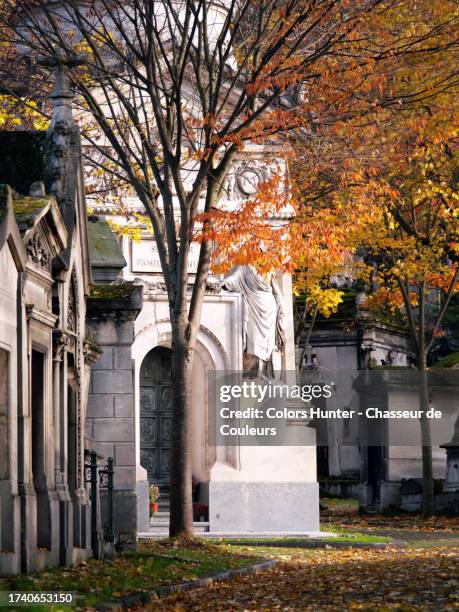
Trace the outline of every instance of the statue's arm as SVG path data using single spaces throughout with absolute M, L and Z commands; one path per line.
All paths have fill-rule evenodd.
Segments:
M 208 278 L 207 283 L 207 289 L 212 291 L 216 291 L 218 292 L 222 289 L 232 292 L 238 292 L 241 290 L 240 277 L 240 268 L 236 268 L 232 273 L 221 281 L 218 279 Z
M 222 287 L 229 291 L 238 292 L 241 290 L 240 283 L 241 269 L 242 268 L 238 267 L 227 277 L 222 281 Z

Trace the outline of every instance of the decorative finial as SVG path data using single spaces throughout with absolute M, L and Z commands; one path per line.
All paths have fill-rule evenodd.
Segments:
M 43 57 L 38 60 L 38 63 L 45 67 L 55 69 L 55 87 L 54 92 L 50 95 L 53 102 L 54 109 L 53 118 L 53 122 L 60 120 L 66 120 L 73 121 L 71 105 L 74 95 L 71 86 L 71 82 L 69 76 L 69 70 L 82 65 L 85 63 L 85 57 L 81 55 L 77 55 L 65 58 L 55 56 Z
M 47 134 L 48 143 L 47 150 L 47 184 L 48 192 L 56 197 L 65 219 L 66 210 L 68 213 L 68 219 L 73 219 L 74 212 L 75 188 L 79 154 L 79 129 L 73 118 L 72 103 L 74 95 L 71 88 L 70 70 L 84 63 L 84 58 L 80 56 L 75 56 L 64 58 L 54 56 L 39 59 L 40 64 L 55 71 L 55 90 L 51 96 L 53 103 L 52 119 Z
M 36 181 L 36 182 L 31 183 L 29 191 L 29 195 L 33 197 L 44 197 L 46 194 L 44 183 L 40 181 Z

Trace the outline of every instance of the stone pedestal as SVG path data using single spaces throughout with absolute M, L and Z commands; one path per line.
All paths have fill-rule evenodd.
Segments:
M 14 574 L 20 572 L 20 541 L 19 537 L 20 525 L 20 514 L 19 499 L 16 492 L 16 488 L 11 481 L 0 481 L 0 546 L 1 550 L 0 559 L 0 575 L 5 574 Z
M 295 436 L 303 441 L 303 446 L 256 446 L 252 445 L 233 447 L 232 465 L 229 465 L 231 447 L 218 447 L 219 460 L 212 466 L 208 487 L 210 532 L 216 533 L 303 534 L 319 531 L 319 485 L 316 480 L 316 463 L 315 430 L 302 425 L 291 425 L 290 440 L 294 440 Z
M 209 486 L 209 512 L 210 532 L 222 533 L 306 533 L 319 531 L 319 483 L 307 482 L 242 482 L 238 481 L 218 482 L 210 481 Z
M 149 504 L 149 488 L 150 484 L 148 480 L 138 480 L 136 484 L 137 498 L 137 526 L 138 532 L 144 532 L 148 531 L 150 525 Z
M 59 498 L 59 520 L 60 526 L 59 561 L 60 565 L 65 566 L 72 564 L 73 536 L 73 507 L 68 490 L 67 485 L 60 485 L 57 490 Z
M 24 573 L 29 573 L 37 569 L 36 537 L 37 529 L 37 515 L 35 491 L 33 485 L 20 483 L 18 488 L 20 504 L 21 522 L 21 571 Z

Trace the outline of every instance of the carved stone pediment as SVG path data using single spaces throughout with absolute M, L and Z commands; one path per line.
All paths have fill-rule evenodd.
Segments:
M 51 265 L 52 255 L 43 237 L 37 232 L 36 232 L 27 243 L 26 246 L 27 255 L 29 260 L 36 265 L 49 271 Z
M 44 271 L 51 272 L 51 265 L 54 258 L 66 248 L 68 235 L 55 199 L 51 197 L 42 198 L 24 197 L 16 203 L 15 213 L 17 221 L 22 228 L 23 240 L 29 263 Z M 27 208 L 26 212 L 22 210 Z

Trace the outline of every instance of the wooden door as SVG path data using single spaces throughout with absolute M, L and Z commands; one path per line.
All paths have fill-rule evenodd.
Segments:
M 148 353 L 141 366 L 140 379 L 140 457 L 141 465 L 147 470 L 149 483 L 162 484 L 168 484 L 170 472 L 170 449 L 172 414 L 171 350 L 164 347 L 157 347 Z

